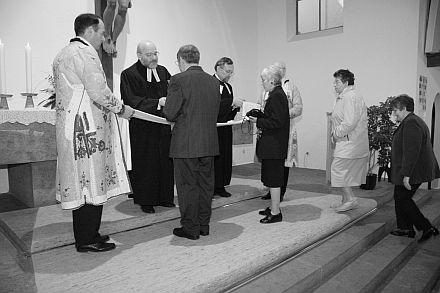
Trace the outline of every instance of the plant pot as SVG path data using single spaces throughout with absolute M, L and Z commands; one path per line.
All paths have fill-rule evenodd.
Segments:
M 361 189 L 370 190 L 374 189 L 376 185 L 377 178 L 377 174 L 368 174 L 366 177 L 366 183 L 361 185 L 360 186 Z
M 381 166 L 378 171 L 378 180 L 380 183 L 383 172 L 384 173 L 386 173 L 388 180 L 388 182 L 391 182 L 391 168 L 385 166 Z

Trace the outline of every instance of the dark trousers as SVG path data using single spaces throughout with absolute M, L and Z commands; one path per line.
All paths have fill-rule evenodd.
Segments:
M 100 238 L 99 231 L 100 226 L 103 207 L 102 205 L 95 206 L 95 205 L 86 204 L 78 209 L 72 211 L 73 219 L 73 227 L 75 242 L 76 247 L 83 245 L 91 244 L 98 242 Z
M 289 172 L 290 168 L 288 167 L 284 167 L 284 182 L 282 187 L 281 188 L 281 195 L 284 195 L 286 191 L 287 185 L 288 184 Z
M 426 219 L 419 209 L 415 203 L 412 198 L 415 193 L 421 184 L 411 184 L 411 190 L 407 190 L 403 185 L 395 185 L 394 191 L 395 209 L 397 225 L 397 228 L 402 229 L 409 230 L 413 230 L 414 225 L 418 231 L 424 231 L 430 228 L 431 224 L 428 219 Z
M 211 214 L 211 207 L 212 197 L 214 190 L 214 157 L 203 157 L 199 158 L 174 158 L 175 177 L 178 196 L 179 207 L 181 216 L 181 224 L 185 232 L 195 236 L 199 235 L 200 231 L 209 232 L 209 225 Z
M 230 126 L 217 127 L 219 145 L 219 149 L 220 155 L 216 156 L 214 161 L 215 175 L 215 191 L 218 192 L 224 191 L 226 186 L 230 184 L 232 173 L 232 154 L 233 156 L 232 145 L 233 142 L 232 127 Z

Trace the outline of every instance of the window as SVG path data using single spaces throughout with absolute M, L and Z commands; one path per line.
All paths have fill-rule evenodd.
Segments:
M 333 34 L 343 32 L 343 0 L 287 0 L 288 40 L 290 41 Z

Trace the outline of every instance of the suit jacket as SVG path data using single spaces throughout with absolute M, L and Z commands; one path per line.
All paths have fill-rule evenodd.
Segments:
M 432 181 L 434 179 L 440 177 L 440 170 L 431 145 L 429 130 L 425 122 L 419 117 L 413 113 L 409 113 L 403 120 L 395 131 L 393 136 L 391 165 L 392 171 L 392 182 L 397 185 L 402 185 L 404 176 L 410 177 L 410 184 L 415 184 Z
M 170 157 L 175 158 L 195 158 L 209 156 L 215 156 L 219 154 L 218 140 L 216 123 L 218 115 L 220 102 L 219 81 L 212 76 L 204 72 L 200 66 L 192 66 L 184 72 L 172 76 L 169 85 L 167 99 L 164 109 L 164 113 L 167 120 L 175 122 L 172 132 L 170 151 Z
M 286 159 L 288 146 L 289 132 L 289 109 L 287 97 L 281 86 L 277 86 L 270 92 L 264 108 L 264 118 L 258 118 L 256 124 L 259 129 L 261 129 L 261 135 L 257 142 L 257 148 L 256 152 L 258 157 L 261 159 Z

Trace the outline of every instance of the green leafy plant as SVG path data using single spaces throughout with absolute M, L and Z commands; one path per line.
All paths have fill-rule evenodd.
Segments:
M 48 108 L 54 109 L 56 104 L 56 99 L 55 84 L 54 77 L 50 74 L 45 78 L 49 84 L 49 86 L 45 89 L 39 90 L 42 92 L 47 93 L 49 94 L 48 98 L 45 99 L 38 104 Z
M 378 166 L 388 168 L 391 158 L 391 146 L 393 133 L 396 127 L 395 123 L 391 119 L 391 115 L 392 109 L 389 102 L 395 97 L 388 97 L 385 102 L 380 102 L 379 105 L 373 105 L 367 108 L 368 120 L 369 153 L 369 163 L 368 174 L 372 174 L 375 167 Z

